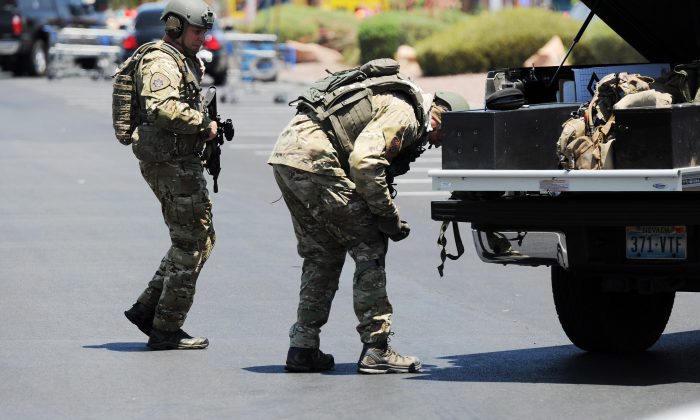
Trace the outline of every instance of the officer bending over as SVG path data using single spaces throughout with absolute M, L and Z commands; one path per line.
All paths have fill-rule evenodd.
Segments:
M 468 109 L 467 101 L 453 93 L 424 94 L 410 79 L 398 73 L 398 64 L 391 59 L 373 60 L 359 68 L 361 75 L 348 73 L 332 75 L 315 83 L 297 102 L 298 112 L 279 136 L 268 161 L 273 167 L 274 176 L 290 213 L 298 244 L 297 249 L 303 261 L 297 318 L 290 331 L 290 344 L 285 369 L 295 372 L 322 371 L 334 368 L 334 358 L 320 350 L 320 329 L 326 324 L 347 252 L 354 259 L 353 296 L 354 310 L 359 323 L 356 327 L 363 345 L 358 363 L 360 373 L 414 372 L 422 368 L 419 358 L 399 354 L 388 345 L 393 311 L 386 292 L 385 258 L 389 240 L 398 241 L 408 237 L 409 225 L 402 221 L 386 180 L 408 170 L 408 163 L 420 155 L 425 144 L 439 145 L 441 140 L 440 120 L 443 111 Z

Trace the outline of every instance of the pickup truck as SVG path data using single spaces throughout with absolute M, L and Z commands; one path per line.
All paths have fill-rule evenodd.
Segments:
M 567 102 L 563 89 L 570 81 L 589 89 L 606 74 L 621 71 L 619 66 L 580 68 L 566 66 L 558 68 L 515 68 L 489 72 L 486 83 L 487 96 L 503 86 L 518 86 L 524 93 L 526 105 L 514 110 L 478 110 L 445 113 L 443 123 L 442 169 L 430 170 L 434 190 L 452 192 L 450 199 L 431 202 L 431 217 L 439 222 L 469 222 L 476 250 L 481 260 L 488 263 L 551 267 L 552 294 L 561 326 L 573 344 L 589 352 L 633 352 L 646 350 L 660 338 L 673 308 L 676 291 L 700 292 L 700 167 L 696 166 L 700 155 L 700 107 L 694 103 L 674 104 L 669 108 L 630 109 L 616 113 L 614 169 L 590 170 L 559 170 L 555 145 L 565 120 L 585 101 L 576 93 L 572 102 Z M 649 0 L 582 0 L 589 8 L 653 64 L 629 66 L 628 71 L 668 68 L 700 58 L 700 21 L 696 18 L 699 6 L 681 1 L 658 2 Z
M 106 22 L 103 14 L 94 10 L 93 6 L 80 0 L 0 0 L 0 65 L 5 70 L 11 70 L 15 75 L 28 74 L 34 76 L 44 76 L 48 66 L 48 52 L 57 31 L 65 27 L 104 27 Z M 104 0 L 98 0 L 97 4 L 104 4 Z

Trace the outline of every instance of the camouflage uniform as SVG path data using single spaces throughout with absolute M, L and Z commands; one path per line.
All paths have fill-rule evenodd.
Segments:
M 347 251 L 356 264 L 353 282 L 354 309 L 359 322 L 357 329 L 364 343 L 385 342 L 390 331 L 392 308 L 386 293 L 385 259 L 388 243 L 385 235 L 378 230 L 377 216 L 394 217 L 398 211 L 388 191 L 384 170 L 404 147 L 419 141 L 420 125 L 410 101 L 401 93 L 389 92 L 372 96 L 373 117 L 355 141 L 353 151 L 348 158 L 349 174 L 343 170 L 338 155 L 321 123 L 308 114 L 300 114 L 294 117 L 280 135 L 268 161 L 273 167 L 275 177 L 290 212 L 298 244 L 298 250 L 303 262 L 297 321 L 290 329 L 291 347 L 318 348 L 320 328 L 327 322 L 332 301 L 336 291 Z
M 137 300 L 155 313 L 152 327 L 164 331 L 179 331 L 192 304 L 197 278 L 215 243 L 215 235 L 212 223 L 212 207 L 203 172 L 203 165 L 196 153 L 201 152 L 210 121 L 203 112 L 199 86 L 201 76 L 197 58 L 181 56 L 188 69 L 187 74 L 183 74 L 175 60 L 162 50 L 157 49 L 147 53 L 139 63 L 135 76 L 135 82 L 144 122 L 137 127 L 132 137 L 134 154 L 139 158 L 141 173 L 159 201 L 164 219 L 170 233 L 171 245 L 149 285 Z

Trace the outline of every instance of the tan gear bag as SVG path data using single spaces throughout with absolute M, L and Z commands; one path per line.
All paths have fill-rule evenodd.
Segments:
M 590 102 L 582 106 L 573 117 L 568 120 L 562 125 L 563 129 L 557 144 L 557 150 L 559 157 L 559 167 L 563 169 L 612 169 L 615 119 L 614 111 L 618 102 L 622 102 L 622 108 L 652 105 L 657 107 L 670 106 L 670 95 L 650 90 L 654 79 L 637 74 L 623 73 L 609 74 L 601 79 Z M 645 95 L 637 95 L 643 91 Z
M 141 58 L 155 43 L 147 43 L 138 48 L 125 62 L 120 65 L 113 76 L 112 109 L 112 116 L 113 126 L 117 140 L 123 145 L 130 145 L 132 142 L 131 136 L 136 127 L 139 123 L 139 118 L 138 111 L 139 107 L 133 78 L 135 70 Z
M 135 90 L 134 75 L 138 64 L 144 55 L 154 49 L 158 49 L 170 55 L 176 62 L 184 75 L 186 71 L 186 65 L 179 57 L 176 51 L 162 40 L 147 43 L 141 46 L 123 63 L 119 67 L 115 72 L 113 76 L 112 109 L 112 116 L 113 126 L 117 140 L 122 144 L 126 146 L 132 144 L 132 135 L 135 129 L 142 121 L 142 116 L 139 110 L 138 96 Z

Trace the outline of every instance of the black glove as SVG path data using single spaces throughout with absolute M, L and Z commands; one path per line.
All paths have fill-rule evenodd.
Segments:
M 410 228 L 409 224 L 405 221 L 401 220 L 400 223 L 401 223 L 401 227 L 399 232 L 398 233 L 393 235 L 389 235 L 389 237 L 392 241 L 397 242 L 402 240 L 408 237 L 410 232 Z
M 388 217 L 378 217 L 378 227 L 380 231 L 388 236 L 393 241 L 399 241 L 406 238 L 410 232 L 410 227 L 407 222 L 400 220 L 398 213 L 394 216 Z

